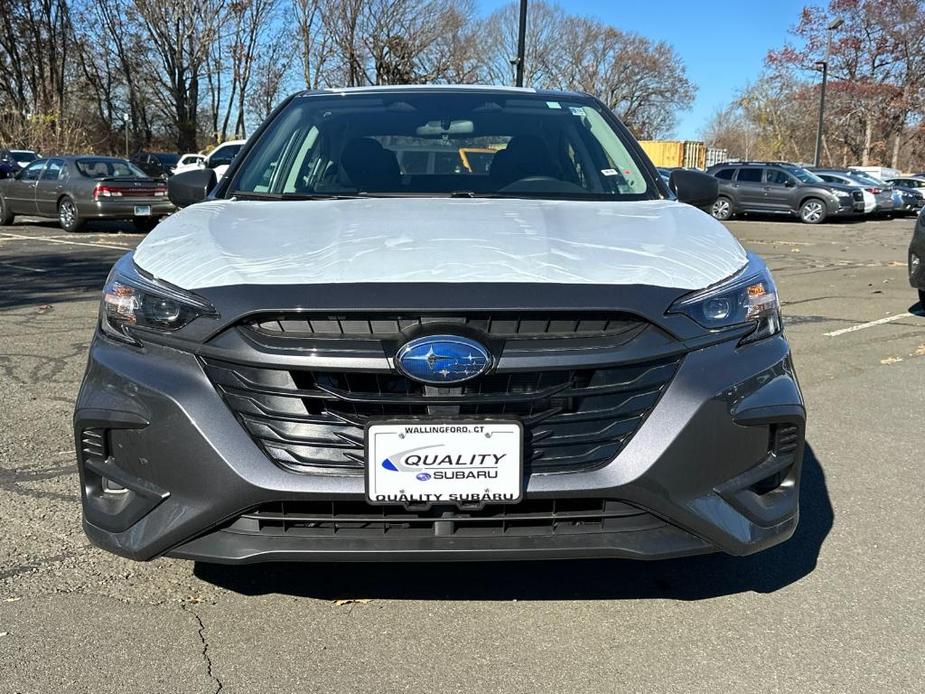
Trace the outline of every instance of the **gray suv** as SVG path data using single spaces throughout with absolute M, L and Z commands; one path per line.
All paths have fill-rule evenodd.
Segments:
M 796 215 L 805 223 L 817 224 L 832 216 L 853 216 L 864 212 L 863 192 L 848 186 L 829 183 L 802 167 L 782 162 L 736 162 L 719 164 L 709 168 L 707 172 L 719 179 L 720 194 L 710 211 L 715 218 L 724 221 L 739 213 L 752 213 Z

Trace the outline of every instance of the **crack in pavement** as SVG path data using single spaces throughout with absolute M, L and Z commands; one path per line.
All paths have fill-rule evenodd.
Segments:
M 201 654 L 206 665 L 207 676 L 217 685 L 214 694 L 219 694 L 223 688 L 223 683 L 214 675 L 212 661 L 209 655 L 209 645 L 205 635 L 205 626 L 199 614 L 186 603 L 181 603 L 181 609 L 194 617 L 198 624 L 198 636 L 202 645 L 202 652 Z

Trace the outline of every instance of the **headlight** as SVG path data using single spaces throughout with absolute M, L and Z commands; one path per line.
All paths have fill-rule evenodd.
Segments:
M 100 327 L 106 335 L 133 344 L 140 344 L 133 334 L 135 328 L 163 332 L 174 331 L 186 325 L 199 316 L 216 315 L 214 308 L 209 302 L 195 295 L 173 286 L 145 276 L 136 268 L 129 255 L 118 262 L 111 273 L 104 288 L 100 314 Z
M 782 329 L 779 301 L 775 285 L 767 268 L 762 266 L 757 272 L 749 272 L 753 269 L 751 264 L 737 276 L 723 283 L 687 296 L 679 300 L 669 309 L 669 313 L 683 313 L 705 328 L 716 331 L 754 324 L 754 330 L 744 337 L 740 343 L 753 342 L 779 333 Z
M 839 199 L 844 200 L 849 200 L 853 197 L 850 193 L 844 192 L 837 192 L 836 194 Z

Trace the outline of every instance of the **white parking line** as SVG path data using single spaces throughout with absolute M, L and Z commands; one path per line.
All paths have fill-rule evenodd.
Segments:
M 8 267 L 19 270 L 23 270 L 32 272 L 43 273 L 48 271 L 45 269 L 33 268 L 25 266 L 18 265 L 12 263 L 0 262 L 0 266 Z
M 894 321 L 913 316 L 914 314 L 906 312 L 903 313 L 869 322 L 830 332 L 824 333 L 824 336 L 834 337 L 853 332 L 888 323 Z
M 43 241 L 51 243 L 104 248 L 126 251 L 131 247 L 88 242 L 82 242 L 58 239 L 40 236 L 30 236 L 0 232 L 0 237 L 18 240 L 32 240 Z

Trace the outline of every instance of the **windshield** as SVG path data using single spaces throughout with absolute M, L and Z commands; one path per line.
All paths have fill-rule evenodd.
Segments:
M 31 151 L 15 151 L 15 150 L 10 153 L 12 157 L 20 166 L 24 166 L 38 159 L 38 155 Z
M 824 182 L 822 178 L 804 168 L 795 166 L 786 166 L 782 168 L 795 177 L 802 183 L 820 183 Z
M 147 177 L 147 175 L 133 164 L 123 160 L 106 159 L 82 158 L 75 162 L 76 167 L 81 174 L 90 178 L 125 177 Z
M 174 166 L 178 163 L 179 159 L 179 155 L 172 153 L 157 153 L 153 155 L 162 165 L 170 167 Z
M 858 171 L 853 171 L 848 174 L 848 176 L 866 185 L 883 187 L 887 185 L 881 180 L 867 173 Z
M 460 196 L 503 195 L 563 199 L 652 199 L 659 194 L 627 147 L 626 135 L 613 128 L 599 105 L 590 99 L 552 101 L 533 94 L 406 92 L 383 94 L 312 95 L 295 98 L 259 139 L 229 186 L 232 195 L 249 194 L 268 197 L 308 197 L 351 194 L 403 194 L 425 196 Z

